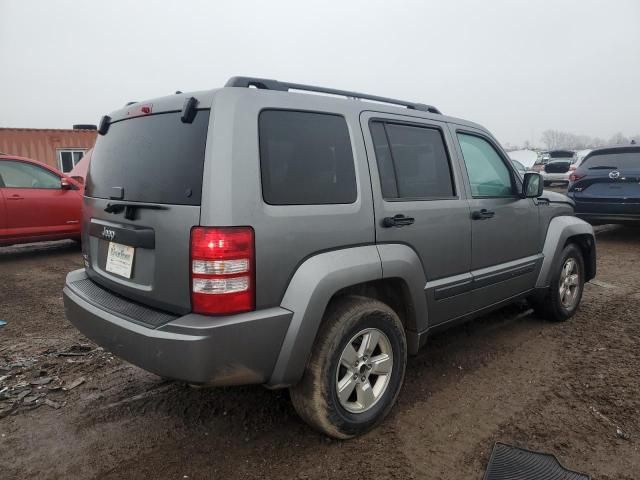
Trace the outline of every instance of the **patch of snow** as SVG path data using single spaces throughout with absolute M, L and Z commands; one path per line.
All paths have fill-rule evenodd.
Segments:
M 518 161 L 528 168 L 532 167 L 537 158 L 537 152 L 532 150 L 525 149 L 521 150 L 518 150 L 507 152 L 510 158 Z

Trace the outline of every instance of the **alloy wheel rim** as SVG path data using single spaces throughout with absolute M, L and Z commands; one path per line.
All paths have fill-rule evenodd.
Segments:
M 385 393 L 390 380 L 393 368 L 393 354 L 391 343 L 385 333 L 375 328 L 367 328 L 355 334 L 346 345 L 340 357 L 336 373 L 336 391 L 340 405 L 350 413 L 362 413 L 367 411 L 375 405 Z
M 574 307 L 577 301 L 580 287 L 579 268 L 575 259 L 570 256 L 565 262 L 562 268 L 559 283 L 559 296 L 562 306 L 568 309 Z

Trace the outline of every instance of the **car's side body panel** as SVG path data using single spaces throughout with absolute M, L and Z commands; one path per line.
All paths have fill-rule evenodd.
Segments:
M 358 112 L 341 102 L 312 95 L 284 95 L 278 92 L 249 91 L 245 89 L 229 88 L 216 95 L 213 108 L 215 115 L 210 127 L 209 149 L 205 165 L 200 224 L 213 226 L 230 225 L 250 225 L 255 231 L 256 263 L 256 308 L 279 306 L 294 272 L 306 259 L 323 251 L 359 245 L 375 243 L 371 186 L 362 136 L 358 123 Z M 354 203 L 346 204 L 286 205 L 270 205 L 263 198 L 258 128 L 258 118 L 261 112 L 272 109 L 302 111 L 344 116 L 349 132 L 355 166 L 357 197 Z
M 78 184 L 53 168 L 36 161 L 20 157 L 0 156 L 0 161 L 5 165 L 27 165 L 34 170 L 45 172 L 52 177 L 56 177 L 60 180 L 65 179 L 72 186 L 68 189 L 13 186 L 4 182 L 0 186 L 0 194 L 3 198 L 3 205 L 0 209 L 0 245 L 4 245 L 49 240 L 54 240 L 70 238 L 79 239 L 82 199 Z
M 306 260 L 295 272 L 289 284 L 279 307 L 294 312 L 272 375 L 267 385 L 274 387 L 293 384 L 301 377 L 326 308 L 333 296 L 342 289 L 363 283 L 381 279 L 382 273 L 380 258 L 375 244 L 321 253 Z
M 535 264 L 531 259 L 539 254 L 541 245 L 536 234 L 540 226 L 539 214 L 533 199 L 521 197 L 522 181 L 509 158 L 492 135 L 484 129 L 455 124 L 450 124 L 452 136 L 472 136 L 482 141 L 487 148 L 491 148 L 511 178 L 511 192 L 506 196 L 495 197 L 489 196 L 472 196 L 470 177 L 460 142 L 456 141 L 456 150 L 462 169 L 469 198 L 470 212 L 490 211 L 491 218 L 472 220 L 470 277 L 473 281 L 465 286 L 473 292 L 469 312 L 475 312 L 502 300 L 522 293 L 532 288 L 535 278 Z
M 2 184 L 0 182 L 0 239 L 6 235 L 7 225 L 6 207 L 4 197 L 3 190 L 1 187 Z
M 432 313 L 429 309 L 427 297 L 425 293 L 425 287 L 427 280 L 422 263 L 415 250 L 405 244 L 382 243 L 377 245 L 382 267 L 382 279 L 401 279 L 407 287 L 411 304 L 408 310 L 410 317 L 406 319 L 406 328 L 410 331 L 420 332 L 428 328 Z
M 546 233 L 546 237 L 542 251 L 544 258 L 542 265 L 535 284 L 536 288 L 544 288 L 549 286 L 553 272 L 552 267 L 556 264 L 561 253 L 564 247 L 571 238 L 577 239 L 586 236 L 590 245 L 589 254 L 585 259 L 585 263 L 592 264 L 592 271 L 591 276 L 587 275 L 586 281 L 590 280 L 595 274 L 595 239 L 592 226 L 586 222 L 574 216 L 562 215 L 551 219 Z
M 364 135 L 373 193 L 376 221 L 376 243 L 381 244 L 405 244 L 417 259 L 425 277 L 420 284 L 424 287 L 426 282 L 467 274 L 471 264 L 471 221 L 462 172 L 456 157 L 454 141 L 445 122 L 428 119 L 413 118 L 407 115 L 396 115 L 368 110 L 360 115 L 360 124 Z M 440 198 L 410 199 L 401 198 L 390 200 L 383 198 L 381 186 L 381 175 L 371 134 L 370 125 L 374 122 L 385 121 L 397 126 L 405 126 L 423 128 L 440 133 L 448 156 L 454 193 L 451 198 Z M 430 303 L 429 316 L 429 323 L 440 323 L 468 312 L 471 305 L 470 294 L 462 293 L 456 299 Z M 384 227 L 384 218 L 397 216 L 404 215 L 414 219 L 414 224 L 402 227 Z M 383 257 L 383 269 L 385 273 L 390 269 Z M 386 251 L 391 247 L 384 247 Z

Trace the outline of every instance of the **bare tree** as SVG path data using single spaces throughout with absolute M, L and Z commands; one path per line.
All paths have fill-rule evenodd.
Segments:
M 555 130 L 549 130 L 543 131 L 541 139 L 547 149 L 557 149 L 562 148 L 578 150 L 594 148 L 606 145 L 620 145 L 629 144 L 633 138 L 640 145 L 640 133 L 634 136 L 628 137 L 619 132 L 614 135 L 607 141 L 599 137 L 591 137 L 587 135 L 577 135 L 572 133 Z
M 630 139 L 622 134 L 621 132 L 618 132 L 611 137 L 608 143 L 610 145 L 623 145 L 628 144 L 630 143 Z
M 545 130 L 541 136 L 543 144 L 549 149 L 554 149 L 559 147 L 561 139 L 560 138 L 562 134 L 558 131 L 554 130 Z

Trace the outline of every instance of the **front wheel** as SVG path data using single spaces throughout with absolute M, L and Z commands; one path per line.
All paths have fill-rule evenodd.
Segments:
M 539 316 L 554 321 L 565 321 L 574 315 L 580 303 L 584 287 L 585 275 L 584 260 L 580 249 L 574 244 L 568 244 L 563 250 L 560 260 L 555 268 L 549 290 L 544 298 L 532 300 L 533 308 Z
M 309 424 L 318 430 L 334 438 L 345 439 L 362 434 L 381 422 L 394 405 L 404 379 L 407 355 L 406 339 L 403 326 L 397 314 L 384 303 L 368 298 L 351 296 L 337 300 L 328 309 L 319 332 L 302 380 L 289 390 L 292 402 L 299 415 Z

